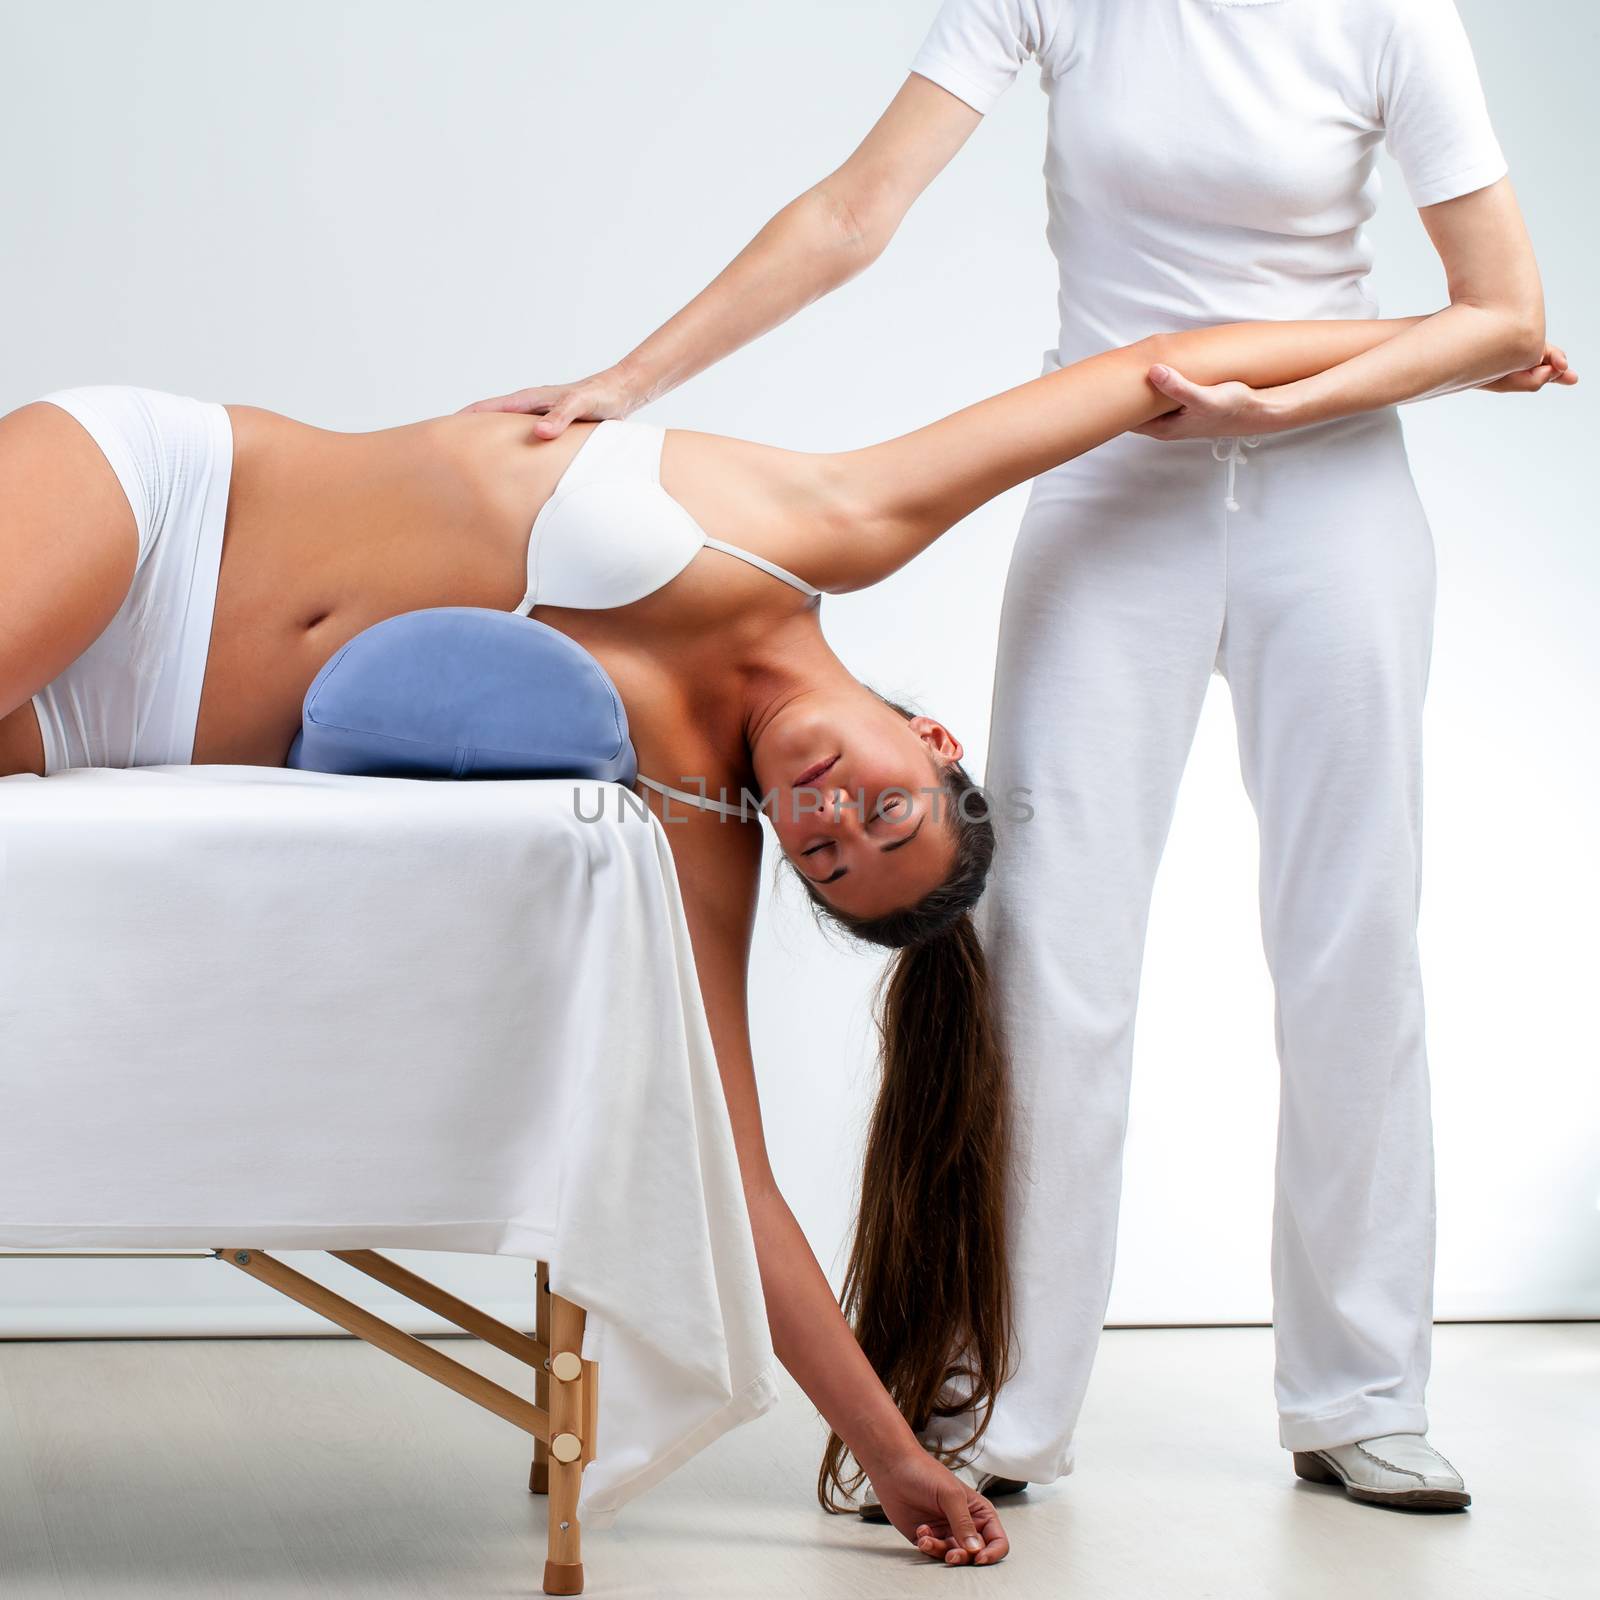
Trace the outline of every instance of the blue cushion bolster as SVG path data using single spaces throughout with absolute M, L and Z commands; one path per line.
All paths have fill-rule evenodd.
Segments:
M 301 730 L 290 751 L 288 765 L 306 770 L 448 778 L 540 776 L 588 777 L 631 784 L 637 769 L 622 702 L 606 672 L 587 650 L 546 624 L 511 613 L 471 607 L 440 607 L 404 613 L 377 623 L 348 641 L 320 670 L 305 695 Z

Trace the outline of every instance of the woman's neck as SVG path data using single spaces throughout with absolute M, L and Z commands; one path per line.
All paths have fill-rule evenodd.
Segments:
M 752 750 L 776 718 L 817 695 L 837 696 L 840 691 L 859 691 L 862 686 L 829 646 L 814 611 L 804 611 L 767 630 L 739 666 L 742 683 L 742 724 L 746 748 Z

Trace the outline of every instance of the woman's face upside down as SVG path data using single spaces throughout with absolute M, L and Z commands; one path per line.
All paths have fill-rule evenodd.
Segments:
M 852 917 L 871 918 L 913 904 L 946 879 L 955 857 L 950 798 L 939 782 L 944 764 L 961 758 L 962 747 L 942 725 L 927 716 L 906 717 L 861 685 L 855 693 L 816 692 L 798 697 L 772 716 L 753 746 L 755 771 L 780 843 L 792 863 L 830 905 Z

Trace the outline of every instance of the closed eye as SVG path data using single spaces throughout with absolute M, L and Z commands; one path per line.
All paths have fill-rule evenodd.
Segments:
M 841 865 L 828 877 L 819 879 L 815 878 L 808 879 L 813 883 L 819 885 L 831 884 L 846 875 L 849 869 Z M 803 856 L 811 856 L 824 849 L 834 848 L 833 841 L 823 840 L 801 852 Z
M 884 853 L 902 848 L 917 836 L 926 820 L 926 813 L 910 832 L 895 840 L 880 847 Z
M 916 838 L 926 821 L 926 813 L 912 830 L 900 837 L 879 847 L 881 852 L 885 853 L 902 848 Z M 836 882 L 848 873 L 849 869 L 844 866 L 839 866 L 828 877 L 810 880 L 814 883 L 823 886 Z M 810 856 L 823 849 L 833 847 L 833 841 L 821 841 L 800 853 L 805 856 Z

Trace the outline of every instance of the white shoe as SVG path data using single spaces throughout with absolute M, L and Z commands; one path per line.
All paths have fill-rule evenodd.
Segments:
M 1472 1503 L 1464 1479 L 1421 1433 L 1395 1433 L 1337 1446 L 1293 1452 L 1295 1474 L 1309 1481 L 1341 1486 L 1350 1498 L 1367 1503 L 1417 1508 L 1460 1509 Z
M 978 1473 L 969 1468 L 957 1470 L 957 1476 L 970 1483 L 980 1495 L 991 1500 L 1013 1496 L 1025 1492 L 1028 1487 L 1028 1481 L 1008 1478 L 996 1473 Z

